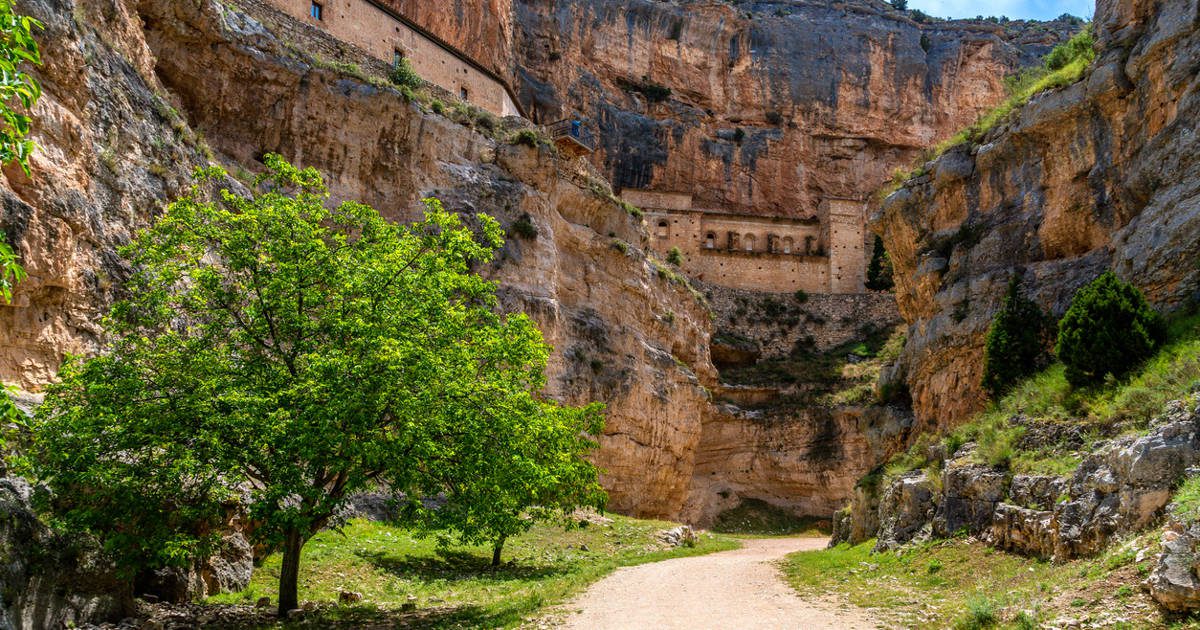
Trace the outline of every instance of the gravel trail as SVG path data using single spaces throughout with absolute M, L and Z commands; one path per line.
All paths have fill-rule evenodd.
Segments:
M 839 606 L 830 600 L 802 599 L 786 584 L 776 562 L 794 551 L 824 548 L 827 539 L 819 538 L 746 539 L 741 549 L 695 557 L 675 559 L 620 569 L 593 585 L 577 599 L 565 605 L 560 627 L 579 630 L 756 629 L 802 629 L 807 630 L 876 628 L 878 624 L 863 611 Z

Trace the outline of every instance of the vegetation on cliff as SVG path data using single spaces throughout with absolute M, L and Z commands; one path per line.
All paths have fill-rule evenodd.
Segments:
M 1007 466 L 1015 473 L 1064 474 L 1074 469 L 1091 444 L 1124 433 L 1141 433 L 1168 402 L 1200 389 L 1200 313 L 1192 311 L 1171 317 L 1166 324 L 1166 342 L 1158 352 L 1119 379 L 1111 378 L 1095 386 L 1075 388 L 1067 377 L 1067 368 L 1061 363 L 1055 363 L 1035 375 L 1016 384 L 1008 394 L 993 403 L 979 416 L 941 437 L 923 436 L 905 453 L 894 459 L 886 468 L 889 477 L 931 465 L 926 453 L 930 444 L 939 443 L 948 455 L 967 442 L 976 442 L 978 447 L 970 456 L 980 463 Z M 1022 439 L 1031 429 L 1045 435 L 1027 445 Z
M 593 466 L 583 458 L 602 422 L 598 405 L 571 409 L 541 398 L 548 348 L 528 316 L 499 313 L 495 285 L 472 272 L 502 244 L 502 233 L 494 218 L 478 215 L 477 234 L 431 199 L 423 222 L 397 226 L 366 205 L 348 201 L 330 210 L 321 175 L 270 155 L 256 195 L 206 194 L 224 174 L 217 169 L 204 170 L 190 193 L 169 206 L 164 217 L 124 250 L 136 269 L 128 299 L 116 305 L 104 323 L 110 340 L 99 356 L 66 364 L 32 426 L 33 473 L 52 488 L 51 517 L 66 528 L 96 534 L 126 569 L 183 564 L 212 552 L 227 506 L 241 504 L 248 511 L 254 543 L 281 550 L 279 614 L 296 608 L 301 549 L 311 537 L 332 523 L 350 494 L 382 484 L 407 500 L 408 513 L 420 526 L 452 532 L 463 542 L 493 541 L 496 562 L 504 539 L 527 529 L 533 519 L 603 501 Z M 444 509 L 433 514 L 420 498 L 441 495 Z
M 1023 71 L 1007 78 L 1005 84 L 1008 97 L 1002 102 L 982 115 L 978 120 L 925 152 L 919 158 L 920 164 L 910 170 L 896 169 L 891 180 L 878 194 L 885 196 L 896 190 L 908 180 L 925 174 L 925 163 L 937 158 L 951 148 L 964 143 L 978 143 L 991 130 L 1028 102 L 1036 95 L 1048 90 L 1073 84 L 1082 79 L 1096 57 L 1093 29 L 1089 22 L 1071 39 L 1057 46 L 1043 58 L 1043 64 Z
M 1052 322 L 1036 303 L 1020 294 L 1021 280 L 1019 275 L 1014 275 L 1010 282 L 1001 308 L 993 318 L 985 343 L 983 386 L 994 398 L 1002 395 L 1015 383 L 1045 367 L 1052 338 Z
M 1164 340 L 1166 331 L 1161 317 L 1149 304 L 1139 289 L 1115 276 L 1110 270 L 1076 293 L 1068 310 L 1060 322 L 1058 341 L 1054 352 L 1064 365 L 1067 380 L 1075 387 L 1098 384 L 1108 378 L 1119 378 L 1151 356 Z

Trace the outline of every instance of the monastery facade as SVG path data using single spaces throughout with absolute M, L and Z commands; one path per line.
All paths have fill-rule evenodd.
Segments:
M 265 0 L 268 4 L 302 22 L 325 31 L 335 38 L 356 46 L 375 58 L 390 64 L 397 64 L 405 58 L 423 79 L 445 90 L 454 96 L 499 116 L 524 116 L 509 85 L 494 72 L 443 40 L 410 20 L 384 2 L 372 0 Z
M 701 281 L 727 287 L 775 292 L 796 292 L 847 294 L 864 292 L 865 270 L 864 221 L 865 203 L 861 200 L 829 198 L 823 201 L 815 216 L 808 219 L 796 219 L 737 215 L 693 207 L 691 195 L 626 189 L 620 197 L 644 210 L 651 234 L 651 248 L 662 258 L 675 247 L 683 254 L 682 271 Z

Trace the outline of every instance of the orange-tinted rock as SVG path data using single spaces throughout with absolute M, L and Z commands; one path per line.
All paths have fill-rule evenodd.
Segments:
M 1107 268 L 1143 289 L 1154 303 L 1167 310 L 1194 303 L 1200 292 L 1200 153 L 1200 140 L 1194 130 L 1199 116 L 1200 34 L 1190 4 L 1176 0 L 1157 5 L 1144 2 L 1106 0 L 1099 3 L 1096 21 L 1101 53 L 1081 82 L 1039 95 L 976 145 L 957 147 L 927 166 L 928 174 L 913 180 L 885 202 L 872 227 L 882 235 L 895 267 L 898 306 L 911 327 L 902 361 L 920 428 L 944 428 L 965 421 L 985 403 L 980 387 L 984 337 L 1012 273 L 1024 271 L 1026 291 L 1052 314 L 1062 315 L 1075 291 Z

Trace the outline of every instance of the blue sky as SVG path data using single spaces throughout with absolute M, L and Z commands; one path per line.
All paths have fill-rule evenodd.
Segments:
M 1016 19 L 1052 19 L 1064 13 L 1069 13 L 1089 20 L 1094 10 L 1094 0 L 993 0 L 989 2 L 981 2 L 977 0 L 909 0 L 908 9 L 918 9 L 933 16 L 947 18 L 964 18 L 978 16 L 1004 15 Z

